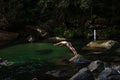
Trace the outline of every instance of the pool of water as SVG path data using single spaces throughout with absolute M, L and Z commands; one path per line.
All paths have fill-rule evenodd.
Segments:
M 60 80 L 62 79 L 60 78 L 55 78 L 51 76 L 44 74 L 48 71 L 59 69 L 65 69 L 71 72 L 69 73 L 72 74 L 74 73 L 72 71 L 76 70 L 76 65 L 69 64 L 62 62 L 63 63 L 59 62 L 63 59 L 69 59 L 74 56 L 73 55 L 71 51 L 65 46 L 54 46 L 53 43 L 28 43 L 24 44 L 18 44 L 14 45 L 4 48 L 0 49 L 0 57 L 9 61 L 12 61 L 17 63 L 13 65 L 8 67 L 4 66 L 0 66 L 0 80 L 31 80 L 35 77 L 39 78 L 37 79 L 40 80 Z M 76 42 L 77 43 L 73 43 L 73 45 L 78 52 L 80 54 L 84 56 L 85 56 L 86 59 L 94 60 L 99 59 L 103 61 L 110 61 L 110 62 L 114 60 L 115 59 L 117 59 L 117 61 L 120 61 L 120 56 L 115 54 L 99 55 L 89 54 L 89 52 L 83 52 L 81 49 L 82 46 L 84 46 L 80 43 Z M 61 80 L 68 80 L 68 78 L 72 76 L 72 75 L 67 76 L 69 77 L 65 77 Z M 119 48 L 118 50 L 118 55 L 119 53 Z M 88 54 L 90 55 L 87 55 Z M 63 65 L 64 64 L 66 65 Z
M 38 43 L 34 43 L 18 44 L 14 45 L 4 48 L 0 49 L 0 57 L 4 59 L 16 62 L 21 62 L 39 60 L 44 60 L 48 61 L 57 60 L 55 59 L 60 60 L 61 58 L 65 58 L 70 59 L 72 56 L 73 58 L 73 56 L 72 52 L 67 48 L 69 47 L 63 46 L 54 46 L 53 43 L 42 42 L 44 43 L 36 42 Z M 88 51 L 87 53 L 82 51 L 81 48 L 87 43 L 82 42 L 78 41 L 80 42 L 73 41 L 75 42 L 71 42 L 73 43 L 73 47 L 75 47 L 75 48 L 79 54 L 80 54 L 86 57 L 86 59 L 89 59 L 94 60 L 99 59 L 105 61 L 113 61 L 115 58 L 115 62 L 116 60 L 119 61 L 118 59 L 120 59 L 120 51 L 119 51 L 120 49 L 116 50 L 118 51 L 117 53 L 113 51 L 111 55 L 111 53 L 105 54 L 106 53 L 102 54 L 98 55 L 100 54 L 92 55 L 93 54 L 88 55 L 86 55 L 90 53 Z
M 70 51 L 66 46 L 55 46 L 51 43 L 29 43 L 25 44 L 19 44 L 8 47 L 0 50 L 0 57 L 3 57 L 1 58 L 9 60 L 11 61 L 20 62 L 34 60 L 46 60 L 50 61 L 50 60 L 59 58 L 67 56 L 67 57 L 69 56 L 73 56 L 73 55 Z

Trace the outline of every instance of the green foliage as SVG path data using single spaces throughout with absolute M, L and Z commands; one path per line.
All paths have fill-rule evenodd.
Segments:
M 89 9 L 91 6 L 92 0 L 81 0 L 81 2 L 80 9 L 81 7 L 84 11 L 84 9 Z
M 74 36 L 74 32 L 71 30 L 67 30 L 64 32 L 64 36 L 67 38 L 72 38 Z
M 82 31 L 84 30 L 80 28 L 74 29 L 75 28 L 67 30 L 64 31 L 64 35 L 63 36 L 67 38 L 74 38 L 72 39 L 79 38 L 83 38 L 84 37 L 85 39 L 84 35 L 86 34 Z
M 80 29 L 81 30 L 79 35 L 86 35 L 88 31 L 89 31 L 85 25 L 85 24 L 87 21 L 87 20 L 99 18 L 104 18 L 108 20 L 107 27 L 110 25 L 114 27 L 114 25 L 119 25 L 119 21 L 120 17 L 119 15 L 120 13 L 119 6 L 120 8 L 119 1 L 120 0 L 110 0 L 112 1 L 106 0 L 0 0 L 0 29 L 3 29 L 11 31 L 18 31 L 24 29 L 28 25 L 32 25 L 31 27 L 39 26 L 41 29 L 41 27 L 48 31 L 50 34 L 55 35 L 73 37 L 71 36 L 77 35 L 76 32 L 76 31 L 79 27 Z M 116 30 L 111 33 L 119 33 Z M 107 34 L 109 33 L 104 33 Z M 62 25 L 64 26 L 61 26 Z M 72 29 L 74 30 L 71 30 Z
M 63 36 L 65 29 L 64 27 L 56 27 L 54 30 L 54 36 L 58 36 L 63 37 Z

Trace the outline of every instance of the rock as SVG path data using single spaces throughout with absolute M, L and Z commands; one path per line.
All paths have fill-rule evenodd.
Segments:
M 120 65 L 113 65 L 111 68 L 113 69 L 113 73 L 116 74 L 120 74 Z
M 62 70 L 54 70 L 46 72 L 46 74 L 51 75 L 55 77 L 63 77 L 67 76 L 67 75 L 66 71 Z
M 12 40 L 18 37 L 20 35 L 18 33 L 10 32 L 0 30 L 0 41 Z
M 35 39 L 34 38 L 32 35 L 29 35 L 26 39 L 27 41 L 32 43 Z
M 120 75 L 112 75 L 110 76 L 109 76 L 107 80 L 120 80 Z
M 36 28 L 35 30 L 43 37 L 48 35 L 48 34 L 45 30 L 40 28 Z
M 89 68 L 86 67 L 81 69 L 80 68 L 79 72 L 78 72 L 69 79 L 70 80 L 94 80 L 94 77 L 92 73 L 89 69 Z
M 37 78 L 33 78 L 32 80 L 39 80 Z
M 78 54 L 76 55 L 70 59 L 68 60 L 73 63 L 78 63 L 76 64 L 81 63 L 90 63 L 92 61 L 88 60 L 84 60 L 86 59 L 81 55 Z
M 96 80 L 120 80 L 120 66 L 112 65 L 107 66 L 102 72 L 101 72 Z
M 94 61 L 92 61 L 88 66 L 89 70 L 93 72 L 94 71 L 96 70 L 100 72 L 104 69 L 104 65 L 102 61 L 98 60 Z
M 3 60 L 5 61 L 0 62 L 0 66 L 11 66 L 15 63 L 13 62 L 8 62 L 7 60 Z
M 98 60 L 94 61 L 92 61 L 88 66 L 81 69 L 80 70 L 79 72 L 78 72 L 69 79 L 71 80 L 94 80 L 93 71 L 98 70 L 96 71 L 100 72 L 104 69 L 104 65 L 102 61 Z M 80 57 L 79 55 L 78 57 Z
M 112 75 L 112 69 L 108 67 L 106 68 L 101 72 L 96 80 L 107 80 L 107 78 L 111 73 Z
M 61 37 L 51 37 L 47 39 L 50 40 L 54 40 L 58 41 L 67 40 L 65 38 Z
M 109 49 L 114 48 L 119 46 L 119 43 L 118 42 L 113 40 L 110 40 L 106 42 L 100 45 L 104 47 L 107 49 Z
M 0 46 L 3 46 L 8 44 L 12 41 L 18 38 L 19 34 L 17 33 L 4 31 L 0 30 Z
M 83 50 L 96 51 L 104 51 L 113 49 L 119 47 L 120 45 L 117 41 L 111 40 L 98 40 L 96 41 L 92 41 L 86 45 L 86 46 L 82 48 Z
M 81 55 L 78 54 L 68 60 L 71 62 L 78 63 L 79 61 L 84 59 L 85 58 Z

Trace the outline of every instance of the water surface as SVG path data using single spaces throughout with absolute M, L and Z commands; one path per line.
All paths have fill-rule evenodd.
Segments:
M 19 44 L 5 48 L 0 50 L 0 57 L 1 57 L 8 60 L 22 62 L 22 61 L 37 60 L 49 60 L 59 58 L 67 56 L 72 56 L 72 54 L 69 49 L 65 46 L 55 46 L 51 43 L 28 43 L 26 44 Z

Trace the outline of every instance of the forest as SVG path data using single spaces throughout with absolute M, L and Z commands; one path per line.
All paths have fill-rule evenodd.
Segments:
M 0 0 L 0 30 L 5 31 L 11 32 L 15 32 L 19 33 L 19 38 L 25 38 L 29 35 L 33 35 L 37 39 L 41 39 L 41 36 L 36 34 L 33 30 L 37 28 L 39 28 L 47 32 L 48 33 L 46 37 L 56 36 L 63 37 L 71 39 L 72 38 L 78 38 L 91 39 L 91 38 L 93 35 L 93 30 L 94 28 L 97 29 L 97 33 L 98 39 L 110 39 L 119 40 L 120 36 L 120 23 L 119 25 L 120 17 L 120 5 L 119 0 Z
M 0 80 L 120 80 L 120 21 L 120 0 L 0 0 Z

